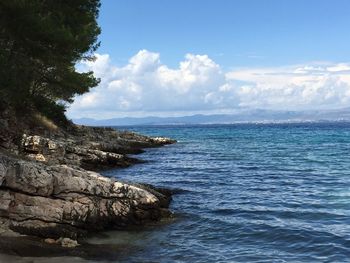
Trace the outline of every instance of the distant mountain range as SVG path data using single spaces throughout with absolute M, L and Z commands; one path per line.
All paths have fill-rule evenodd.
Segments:
M 188 116 L 176 117 L 129 117 L 98 120 L 87 118 L 73 119 L 74 123 L 83 125 L 96 126 L 124 126 L 147 125 L 177 125 L 184 124 L 182 125 L 191 124 L 222 124 L 245 123 L 268 123 L 291 122 L 311 122 L 334 121 L 350 121 L 350 108 L 343 108 L 345 109 L 333 110 L 287 111 L 264 110 L 260 109 L 254 110 L 242 110 L 241 112 L 233 114 L 226 114 L 204 115 L 200 114 Z

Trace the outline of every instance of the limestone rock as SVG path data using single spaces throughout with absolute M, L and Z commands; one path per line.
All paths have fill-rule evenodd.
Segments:
M 131 152 L 133 154 L 143 152 L 142 148 L 149 147 L 157 147 L 176 142 L 168 138 L 158 137 L 153 138 L 129 132 L 120 132 L 112 129 L 102 128 L 94 128 L 81 126 L 77 126 L 72 134 L 66 135 L 66 137 L 58 136 L 54 138 L 49 138 L 37 135 L 31 135 L 23 134 L 19 150 L 28 158 L 40 162 L 45 162 L 51 165 L 56 164 L 63 164 L 79 166 L 91 170 L 102 168 L 115 167 L 127 167 L 139 160 L 125 156 Z
M 153 138 L 131 132 L 119 131 L 109 128 L 96 128 L 73 125 L 66 130 L 60 129 L 53 131 L 43 130 L 35 135 L 40 129 L 30 129 L 24 134 L 16 134 L 10 127 L 22 124 L 18 122 L 0 128 L 0 147 L 4 148 L 6 152 L 0 151 L 0 236 L 5 236 L 1 233 L 10 233 L 30 235 L 47 238 L 54 238 L 65 237 L 71 240 L 64 239 L 60 241 L 62 246 L 72 247 L 77 245 L 74 240 L 89 232 L 124 227 L 128 225 L 141 224 L 151 221 L 158 220 L 163 216 L 170 213 L 168 209 L 171 193 L 146 185 L 125 183 L 101 176 L 99 173 L 91 171 L 111 167 L 125 167 L 139 161 L 125 154 L 142 152 L 144 147 L 156 147 L 173 143 L 171 139 L 157 137 Z M 16 138 L 22 138 L 19 144 Z
M 60 238 L 55 242 L 61 244 L 62 247 L 71 248 L 77 247 L 79 245 L 77 241 L 75 240 L 73 240 L 69 238 Z
M 74 239 L 88 231 L 94 231 L 133 224 L 139 224 L 151 220 L 157 220 L 164 214 L 163 209 L 169 204 L 164 202 L 164 195 L 153 189 L 123 183 L 104 177 L 97 173 L 63 165 L 48 166 L 44 164 L 11 159 L 0 154 L 0 166 L 5 173 L 1 175 L 0 194 L 0 217 L 8 220 L 10 228 L 20 233 L 48 237 L 66 236 Z

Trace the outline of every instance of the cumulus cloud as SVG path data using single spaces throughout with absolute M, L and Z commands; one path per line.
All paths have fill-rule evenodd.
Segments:
M 240 87 L 237 91 L 240 101 L 240 106 L 257 108 L 288 109 L 296 110 L 311 109 L 328 109 L 345 107 L 349 106 L 350 100 L 350 76 L 348 70 L 349 65 L 324 63 L 320 65 L 309 65 L 272 68 L 254 69 L 238 70 L 227 73 L 227 82 L 239 80 L 246 83 Z
M 272 68 L 240 69 L 224 72 L 221 67 L 206 55 L 187 54 L 177 68 L 170 68 L 161 62 L 159 53 L 142 50 L 129 59 L 125 66 L 119 67 L 113 65 L 108 54 L 96 54 L 96 60 L 92 62 L 84 62 L 80 67 L 84 70 L 92 70 L 101 80 L 100 85 L 89 92 L 77 98 L 68 111 L 68 115 L 73 118 L 90 117 L 102 119 L 124 115 L 131 116 L 137 114 L 148 115 L 162 112 L 168 115 L 175 112 L 180 112 L 184 113 L 230 111 L 241 107 L 258 108 L 290 109 L 333 108 L 347 106 L 350 101 L 350 64 L 318 63 L 285 67 Z

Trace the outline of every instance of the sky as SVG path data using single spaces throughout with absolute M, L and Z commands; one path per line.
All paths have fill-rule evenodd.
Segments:
M 229 113 L 240 109 L 257 108 L 283 110 L 332 109 L 350 107 L 350 1 L 345 0 L 166 0 L 103 0 L 98 21 L 102 31 L 100 37 L 101 45 L 96 54 L 96 62 L 81 62 L 77 67 L 82 71 L 93 70 L 101 80 L 100 85 L 84 95 L 77 97 L 68 110 L 68 116 L 72 118 L 86 117 L 100 119 L 127 116 L 175 116 L 196 114 Z

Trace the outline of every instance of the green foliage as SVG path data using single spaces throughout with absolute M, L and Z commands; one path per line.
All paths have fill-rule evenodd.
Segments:
M 55 102 L 43 97 L 38 96 L 33 98 L 34 100 L 34 104 L 37 110 L 44 116 L 51 120 L 58 125 L 62 127 L 66 125 L 70 122 L 66 119 L 65 112 L 65 104 L 61 102 Z
M 42 100 L 51 105 L 59 101 L 72 102 L 73 97 L 77 94 L 82 94 L 98 84 L 99 80 L 94 77 L 92 72 L 80 73 L 75 70 L 75 64 L 80 61 L 93 59 L 93 54 L 99 45 L 97 38 L 101 31 L 96 22 L 100 5 L 99 0 L 0 0 L 0 96 L 14 106 L 24 109 L 34 107 L 40 108 L 39 101 Z

